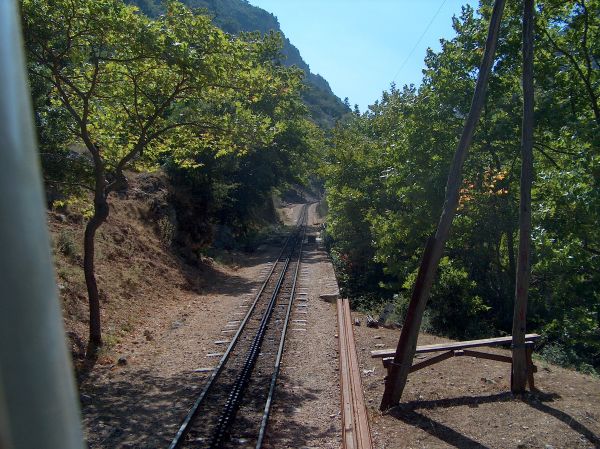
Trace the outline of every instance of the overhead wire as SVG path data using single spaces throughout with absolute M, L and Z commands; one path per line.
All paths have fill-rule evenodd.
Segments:
M 442 0 L 440 5 L 423 32 L 417 41 L 414 45 L 409 53 L 394 76 L 393 75 L 392 81 L 395 81 L 397 77 L 404 68 L 412 55 L 429 29 L 439 14 L 447 0 Z

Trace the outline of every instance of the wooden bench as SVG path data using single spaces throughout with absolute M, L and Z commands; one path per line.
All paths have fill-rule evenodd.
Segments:
M 477 340 L 417 346 L 415 354 L 420 354 L 442 352 L 427 359 L 414 364 L 410 368 L 409 373 L 413 372 L 455 356 L 469 356 L 509 363 L 512 363 L 512 356 L 507 356 L 473 350 L 469 348 L 500 346 L 512 343 L 512 336 Z M 533 374 L 537 369 L 532 360 L 532 353 L 535 342 L 540 339 L 540 335 L 536 334 L 526 334 L 525 341 L 528 368 L 528 383 L 531 390 L 535 389 Z M 371 358 L 381 358 L 384 366 L 388 371 L 388 375 L 393 362 L 396 350 L 392 349 L 383 349 L 371 351 Z

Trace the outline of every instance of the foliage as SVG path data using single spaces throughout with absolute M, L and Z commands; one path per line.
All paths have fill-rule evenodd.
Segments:
M 346 288 L 357 297 L 386 298 L 395 293 L 400 310 L 408 301 L 425 241 L 435 229 L 442 203 L 448 168 L 468 109 L 491 10 L 491 1 L 482 1 L 477 12 L 465 6 L 460 17 L 452 19 L 457 37 L 442 41 L 441 52 L 427 51 L 423 83 L 418 89 L 408 85 L 400 90 L 393 85 L 364 115 L 355 115 L 337 126 L 324 170 L 330 207 L 328 233 L 332 241 L 332 254 L 339 263 Z M 539 1 L 537 14 L 535 75 L 536 93 L 535 165 L 536 177 L 533 188 L 533 261 L 529 308 L 529 330 L 543 332 L 549 353 L 560 354 L 563 364 L 598 370 L 600 357 L 600 242 L 597 230 L 600 223 L 599 123 L 598 116 L 600 34 L 598 22 L 600 3 L 594 0 Z M 510 332 L 513 306 L 519 192 L 521 7 L 518 2 L 507 7 L 485 105 L 465 167 L 459 207 L 428 308 L 429 322 L 437 332 L 463 338 Z
M 77 256 L 78 250 L 77 246 L 73 238 L 72 234 L 68 232 L 63 230 L 57 236 L 55 242 L 55 248 L 65 256 L 69 258 L 74 258 Z
M 24 4 L 24 16 L 27 45 L 32 62 L 31 67 L 32 78 L 45 80 L 54 87 L 49 93 L 49 101 L 57 107 L 61 106 L 69 112 L 74 123 L 69 128 L 73 136 L 82 140 L 91 152 L 99 157 L 108 172 L 108 178 L 119 178 L 124 167 L 161 161 L 161 154 L 167 151 L 179 165 L 192 164 L 191 158 L 199 151 L 211 151 L 215 153 L 244 152 L 257 141 L 268 142 L 272 137 L 272 121 L 255 105 L 270 102 L 288 88 L 297 73 L 278 71 L 265 62 L 277 51 L 278 43 L 276 36 L 260 40 L 255 34 L 232 40 L 211 24 L 208 17 L 195 15 L 178 3 L 169 1 L 167 14 L 153 22 L 117 1 L 107 0 L 100 2 L 53 2 L 52 6 L 41 0 L 26 0 Z
M 22 0 L 22 17 L 42 149 L 47 147 L 55 154 L 68 154 L 67 146 L 82 148 L 89 154 L 84 163 L 70 174 L 58 167 L 47 167 L 46 172 L 62 184 L 87 188 L 93 192 L 93 209 L 85 229 L 83 262 L 90 305 L 90 349 L 101 344 L 99 299 L 94 270 L 95 232 L 109 216 L 108 200 L 110 193 L 128 188 L 125 170 L 150 170 L 164 163 L 191 178 L 209 176 L 208 183 L 223 207 L 229 201 L 243 220 L 274 186 L 306 175 L 313 148 L 320 141 L 320 132 L 305 118 L 306 112 L 300 101 L 301 70 L 285 67 L 277 62 L 282 40 L 275 34 L 245 33 L 232 37 L 213 25 L 209 16 L 194 13 L 177 1 L 166 1 L 164 14 L 153 20 L 118 0 L 85 1 L 81 0 Z M 217 166 L 217 174 L 224 182 L 213 182 L 206 165 Z M 232 169 L 228 172 L 218 168 L 223 162 Z

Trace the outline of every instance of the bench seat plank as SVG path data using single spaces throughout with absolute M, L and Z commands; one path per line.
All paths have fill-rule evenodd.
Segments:
M 494 346 L 512 343 L 512 336 L 505 336 L 507 337 L 502 337 L 468 341 L 437 344 L 429 345 L 417 346 L 415 354 L 463 349 L 476 347 L 489 346 Z M 395 356 L 396 349 L 383 349 L 371 351 L 371 358 L 377 358 L 391 357 Z M 525 339 L 526 342 L 532 342 L 538 340 L 541 336 L 538 334 L 526 334 Z

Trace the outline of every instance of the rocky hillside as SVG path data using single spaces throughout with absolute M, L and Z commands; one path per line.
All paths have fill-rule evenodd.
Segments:
M 305 72 L 307 89 L 303 94 L 303 98 L 311 113 L 313 120 L 318 124 L 329 129 L 337 120 L 350 111 L 348 107 L 333 93 L 327 81 L 321 75 L 312 73 L 309 66 L 303 59 L 299 51 L 285 36 L 276 17 L 272 14 L 260 8 L 250 5 L 246 0 L 182 0 L 182 2 L 192 8 L 206 9 L 213 18 L 214 23 L 228 33 L 235 34 L 242 32 L 258 31 L 262 33 L 267 33 L 272 30 L 281 33 L 283 38 L 283 48 L 282 52 L 285 58 L 282 62 L 290 66 L 294 65 L 300 68 Z M 147 15 L 153 17 L 161 13 L 162 8 L 160 0 L 126 0 L 126 2 L 137 5 Z

